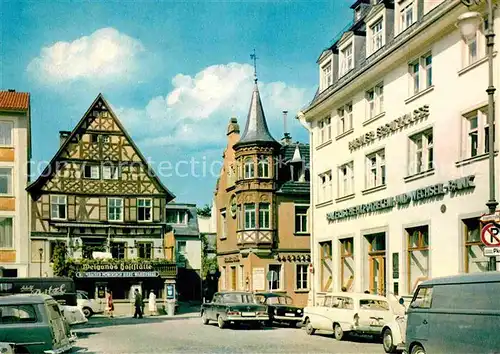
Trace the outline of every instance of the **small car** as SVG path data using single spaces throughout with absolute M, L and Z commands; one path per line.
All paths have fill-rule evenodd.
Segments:
M 0 343 L 5 346 L 7 344 L 13 349 L 15 353 L 35 353 L 58 354 L 71 351 L 76 340 L 76 335 L 71 331 L 67 322 L 61 313 L 59 304 L 50 296 L 41 294 L 39 295 L 12 295 L 0 297 Z
M 104 302 L 100 299 L 93 299 L 89 298 L 88 293 L 84 291 L 77 290 L 77 303 L 79 308 L 81 308 L 83 313 L 88 320 L 92 315 L 104 312 Z
M 237 325 L 244 323 L 248 323 L 253 327 L 257 328 L 261 327 L 263 323 L 268 321 L 269 317 L 267 313 L 267 307 L 259 303 L 251 292 L 219 292 L 214 294 L 212 301 L 204 303 L 201 307 L 201 316 L 203 324 L 207 325 L 211 321 L 216 321 L 218 325 L 221 329 L 226 327 L 231 322 Z
M 76 325 L 79 324 L 84 324 L 88 322 L 88 320 L 85 315 L 83 311 L 79 306 L 75 306 L 63 305 L 59 304 L 61 312 L 67 321 L 70 326 Z
M 292 327 L 297 327 L 297 324 L 302 323 L 303 307 L 293 305 L 293 301 L 292 298 L 284 294 L 268 292 L 260 292 L 255 294 L 255 296 L 260 303 L 267 305 L 269 318 L 268 325 L 272 325 L 273 322 L 287 324 Z
M 402 297 L 397 301 L 398 305 L 394 305 L 391 301 L 395 314 L 395 319 L 391 322 L 387 323 L 382 330 L 382 340 L 384 351 L 387 353 L 396 353 L 400 351 L 404 351 L 405 345 L 406 324 L 407 324 L 406 308 L 404 305 L 405 301 Z M 396 296 L 392 295 L 388 295 L 388 299 L 391 299 L 390 296 L 394 297 Z
M 306 307 L 304 310 L 303 323 L 307 334 L 312 335 L 317 330 L 332 331 L 337 340 L 343 340 L 346 334 L 355 333 L 372 335 L 378 339 L 381 337 L 384 325 L 394 320 L 394 313 L 386 297 L 361 293 L 354 293 L 343 292 L 325 295 L 323 306 Z

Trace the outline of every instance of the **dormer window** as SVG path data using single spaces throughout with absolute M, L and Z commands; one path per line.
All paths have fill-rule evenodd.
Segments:
M 361 6 L 359 6 L 354 10 L 355 12 L 355 21 L 358 21 L 361 17 Z
M 322 79 L 321 84 L 322 90 L 326 89 L 327 88 L 331 85 L 332 85 L 333 80 L 332 73 L 332 68 L 331 61 L 330 61 L 322 67 L 321 72 L 322 76 L 321 81 Z
M 414 21 L 413 14 L 413 2 L 412 2 L 407 5 L 401 9 L 400 14 L 400 30 L 401 32 L 405 30 L 412 25 Z
M 353 53 L 353 44 L 351 41 L 345 48 L 340 51 L 340 61 L 341 59 L 340 66 L 340 76 L 342 76 L 346 74 L 351 70 L 354 68 Z
M 371 45 L 371 53 L 373 53 L 380 49 L 384 44 L 383 37 L 383 20 L 381 17 L 375 24 L 370 27 Z

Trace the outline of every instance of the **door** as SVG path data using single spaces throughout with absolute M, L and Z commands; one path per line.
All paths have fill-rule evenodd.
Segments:
M 370 268 L 370 293 L 385 296 L 386 286 L 385 258 L 385 252 L 382 254 L 375 254 L 377 255 L 370 254 L 369 258 Z
M 422 343 L 426 348 L 426 344 L 429 338 L 429 309 L 431 308 L 433 288 L 431 287 L 419 287 L 416 292 L 408 310 L 407 325 L 407 343 L 410 344 L 417 341 Z
M 236 268 L 237 267 L 233 266 L 231 268 L 231 290 L 236 290 L 237 282 L 237 277 Z

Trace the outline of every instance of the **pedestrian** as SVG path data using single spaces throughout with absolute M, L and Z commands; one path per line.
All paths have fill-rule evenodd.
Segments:
M 106 293 L 106 309 L 105 307 L 106 313 L 109 317 L 109 318 L 113 318 L 114 309 L 114 305 L 113 301 L 112 292 L 109 290 L 107 290 Z
M 149 311 L 151 316 L 153 316 L 157 315 L 157 311 L 156 296 L 153 290 L 150 291 L 150 292 L 148 304 Z
M 343 292 L 347 292 L 347 288 L 344 286 L 342 286 L 341 291 Z
M 134 295 L 134 300 L 135 310 L 133 318 L 141 318 L 143 317 L 142 310 L 143 304 L 143 300 L 141 295 L 137 288 L 136 290 L 135 288 Z

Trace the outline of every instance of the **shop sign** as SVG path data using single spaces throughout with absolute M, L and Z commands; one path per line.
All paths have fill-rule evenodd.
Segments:
M 474 174 L 469 176 L 449 181 L 448 184 L 440 183 L 417 189 L 407 193 L 404 193 L 394 197 L 390 197 L 372 202 L 337 211 L 331 212 L 326 215 L 328 221 L 330 222 L 350 217 L 354 217 L 364 214 L 382 210 L 391 209 L 395 206 L 403 206 L 408 205 L 411 201 L 416 202 L 428 199 L 430 198 L 442 196 L 448 193 L 454 193 L 465 190 L 475 188 L 474 180 L 475 178 Z
M 229 256 L 224 258 L 225 263 L 235 263 L 240 261 L 238 256 Z
M 355 139 L 348 143 L 348 147 L 351 152 L 363 146 L 367 145 L 377 139 L 382 139 L 399 130 L 407 127 L 412 124 L 416 122 L 424 119 L 429 116 L 429 105 L 425 105 L 418 108 L 413 111 L 414 112 L 404 114 L 404 115 L 390 122 L 378 127 L 376 130 L 368 132 L 361 136 Z
M 149 262 L 118 262 L 116 263 L 102 263 L 86 264 L 82 264 L 80 270 L 89 272 L 97 271 L 153 271 L 153 265 Z
M 160 273 L 156 271 L 139 271 L 133 272 L 113 271 L 107 272 L 93 271 L 88 272 L 77 272 L 76 275 L 77 278 L 138 278 L 136 277 L 144 278 L 159 277 Z
M 40 294 L 44 294 L 48 295 L 53 296 L 63 295 L 66 294 L 66 288 L 65 284 L 61 284 L 60 286 L 55 286 L 57 287 L 50 286 L 49 288 L 43 289 L 39 288 L 34 285 L 23 285 L 20 290 L 21 293 Z

